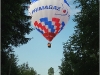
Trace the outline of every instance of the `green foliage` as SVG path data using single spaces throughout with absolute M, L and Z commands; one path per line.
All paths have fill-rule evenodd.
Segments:
M 1 51 L 1 58 L 2 56 L 1 63 L 1 75 L 19 75 L 19 70 L 17 64 L 18 59 L 17 58 L 14 54 L 9 54 L 9 52 L 7 52 Z
M 28 7 L 27 6 L 28 2 L 29 4 L 29 0 L 15 0 L 17 1 L 13 0 L 8 0 L 10 1 L 6 0 L 2 0 L 1 3 L 2 1 L 1 7 L 2 11 L 1 12 L 1 22 L 2 20 L 1 25 L 1 29 L 2 27 L 1 33 L 2 37 L 1 35 L 2 42 L 1 40 L 2 44 L 1 45 L 2 50 L 4 50 L 12 47 L 13 46 L 17 47 L 17 46 L 25 44 L 30 40 L 30 38 L 26 38 L 25 35 L 30 33 L 32 30 L 32 28 L 30 28 L 30 21 L 29 23 L 30 16 L 27 16 L 25 13 L 25 9 L 26 11 Z
M 10 56 L 10 54 L 13 50 L 13 47 L 17 47 L 21 45 L 25 44 L 32 38 L 26 38 L 25 35 L 30 33 L 33 29 L 30 26 L 30 21 L 29 23 L 30 16 L 28 16 L 25 14 L 25 10 L 27 10 L 28 6 L 27 8 L 27 4 L 29 4 L 29 0 L 8 0 L 10 1 L 6 0 L 2 0 L 1 3 L 2 3 L 1 6 L 1 22 L 2 20 L 1 25 L 1 43 L 2 41 L 1 48 L 1 74 L 4 75 L 20 75 L 19 72 L 19 70 L 17 64 L 17 58 L 14 54 L 12 59 Z
M 21 65 L 19 65 L 20 75 L 37 75 L 37 73 L 34 69 L 34 68 L 28 66 L 28 63 L 24 63 Z
M 65 58 L 63 58 L 61 66 L 59 67 L 60 71 L 60 75 L 99 75 L 99 53 L 98 55 L 99 49 L 99 0 L 75 0 L 75 3 L 79 3 L 79 6 L 76 6 L 76 8 L 81 8 L 81 12 L 80 12 L 75 15 L 74 22 L 78 23 L 77 24 L 75 27 L 75 32 L 66 43 L 63 44 L 64 52 L 63 51 L 64 57 Z
M 48 75 L 54 75 L 54 68 L 50 67 L 48 70 Z

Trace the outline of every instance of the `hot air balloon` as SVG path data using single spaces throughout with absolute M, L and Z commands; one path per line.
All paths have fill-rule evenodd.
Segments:
M 28 10 L 31 17 L 32 17 L 31 20 L 32 23 L 38 32 L 39 32 L 49 41 L 48 45 L 49 49 L 51 47 L 51 43 L 50 43 L 57 34 L 60 33 L 63 28 L 64 28 L 68 21 L 70 17 L 70 7 L 67 1 L 68 0 L 31 0 L 31 3 Z

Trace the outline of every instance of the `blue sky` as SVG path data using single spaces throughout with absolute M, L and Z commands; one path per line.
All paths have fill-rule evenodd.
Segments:
M 39 74 L 44 75 L 48 75 L 48 70 L 51 66 L 52 68 L 53 66 L 55 73 L 54 75 L 59 75 L 59 71 L 58 66 L 62 65 L 61 64 L 61 60 L 63 57 L 63 47 L 62 43 L 67 41 L 69 39 L 69 35 L 70 37 L 74 32 L 74 26 L 77 24 L 71 20 L 75 17 L 73 16 L 76 12 L 80 11 L 79 9 L 75 9 L 75 5 L 73 4 L 73 0 L 67 0 L 71 8 L 70 7 L 71 12 L 71 16 L 70 19 L 63 30 L 55 37 L 51 43 L 52 43 L 52 47 L 50 48 L 47 47 L 47 45 L 48 41 L 36 30 L 34 30 L 28 35 L 26 36 L 31 38 L 32 37 L 34 38 L 31 40 L 26 44 L 14 49 L 15 50 L 15 54 L 18 55 L 18 61 L 19 59 L 18 63 L 19 65 L 24 63 L 28 62 L 29 66 L 34 68 L 37 72 Z M 32 26 L 33 28 L 33 25 Z

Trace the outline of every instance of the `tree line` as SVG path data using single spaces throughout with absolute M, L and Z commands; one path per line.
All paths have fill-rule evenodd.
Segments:
M 2 0 L 1 3 L 2 1 L 1 7 L 2 11 L 1 12 L 1 19 L 2 17 L 1 22 L 2 20 L 1 25 L 1 29 L 2 27 L 1 33 L 2 37 L 1 35 L 1 43 L 2 41 L 1 48 L 1 75 L 39 75 L 36 70 L 34 70 L 34 68 L 29 66 L 27 61 L 27 63 L 25 63 L 18 65 L 18 58 L 14 53 L 14 48 L 12 47 L 18 47 L 22 45 L 27 44 L 29 40 L 30 42 L 31 38 L 29 38 L 25 37 L 26 34 L 30 34 L 30 32 L 34 29 L 32 28 L 31 27 L 31 22 L 29 21 L 31 18 L 30 16 L 26 15 L 25 10 L 26 12 L 28 8 L 28 4 L 30 4 L 30 1 L 28 0 L 18 0 L 16 1 L 12 0 L 6 1 L 8 0 Z M 53 72 L 51 68 L 48 72 L 51 74 Z
M 2 3 L 1 6 L 1 11 L 2 9 L 1 14 L 1 75 L 36 75 L 36 71 L 32 68 L 28 66 L 29 65 L 25 63 L 19 66 L 18 66 L 17 62 L 18 64 L 18 57 L 12 52 L 14 51 L 13 47 L 17 47 L 21 45 L 25 44 L 30 40 L 32 39 L 30 38 L 25 37 L 25 35 L 30 33 L 30 32 L 34 29 L 29 26 L 31 26 L 30 21 L 29 21 L 31 17 L 26 15 L 25 12 L 28 8 L 28 6 L 26 5 L 30 4 L 30 1 L 28 0 L 2 0 L 1 3 Z
M 100 1 L 98 0 L 75 0 L 74 3 L 77 4 L 76 9 L 79 8 L 81 9 L 81 11 L 77 13 L 74 17 L 73 21 L 76 22 L 75 30 L 72 36 L 70 36 L 69 40 L 66 42 L 64 42 L 63 47 L 64 52 L 63 50 L 64 59 L 63 57 L 61 65 L 59 68 L 60 70 L 60 75 L 99 75 L 99 5 Z

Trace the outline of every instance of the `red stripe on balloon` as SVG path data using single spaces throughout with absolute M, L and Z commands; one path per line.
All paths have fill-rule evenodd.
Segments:
M 59 23 L 60 19 L 58 18 L 53 17 L 52 20 L 53 21 Z
M 42 23 L 38 23 L 36 20 L 34 23 L 34 26 L 42 30 L 43 31 L 44 29 L 44 32 L 48 33 L 49 30 L 45 27 L 47 26 L 42 25 Z
M 54 30 L 56 30 L 55 34 L 57 34 L 59 32 L 61 24 L 60 23 L 59 24 L 60 20 L 59 18 L 52 18 L 52 21 L 56 22 L 55 23 L 56 29 Z
M 59 23 L 55 23 L 56 29 L 55 35 L 56 34 L 58 33 L 60 29 L 60 25 L 62 24 Z

